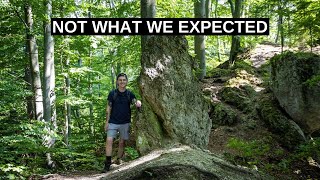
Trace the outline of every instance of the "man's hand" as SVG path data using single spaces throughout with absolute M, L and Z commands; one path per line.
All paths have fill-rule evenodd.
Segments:
M 137 100 L 135 104 L 136 107 L 139 108 L 140 108 L 142 104 L 140 100 Z

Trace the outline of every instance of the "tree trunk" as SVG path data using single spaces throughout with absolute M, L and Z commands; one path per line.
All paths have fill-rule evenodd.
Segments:
M 200 71 L 198 75 L 198 77 L 201 81 L 206 75 L 206 69 L 205 50 L 205 36 L 203 35 L 195 35 L 194 38 L 194 42 L 195 56 L 196 54 L 195 59 L 199 62 L 200 66 Z M 196 0 L 194 3 L 194 10 L 195 18 L 205 18 L 206 14 L 206 0 Z
M 220 63 L 221 59 L 220 46 L 221 45 L 219 36 L 216 36 L 217 40 L 217 45 L 218 49 L 217 47 L 218 51 L 217 49 L 218 56 L 218 60 Z M 218 18 L 217 9 L 218 11 L 217 7 L 218 9 L 218 1 L 220 0 L 216 0 L 215 5 L 215 18 Z
M 280 33 L 281 49 L 281 52 L 283 52 L 284 44 L 284 35 L 283 20 L 283 5 L 281 0 L 279 0 L 278 8 L 279 10 L 279 21 L 278 26 L 279 24 L 278 28 Z
M 156 14 L 156 0 L 140 0 L 141 10 L 140 8 L 141 18 L 154 18 Z M 143 52 L 145 48 L 145 46 L 146 40 L 151 36 L 141 36 L 141 51 Z
M 30 54 L 29 50 L 30 50 L 29 46 L 28 31 L 28 27 L 26 27 L 26 42 L 25 55 L 26 61 L 25 70 L 25 74 L 24 78 L 27 83 L 27 91 L 28 89 L 31 93 L 32 91 L 32 80 L 31 71 L 30 66 L 31 68 L 30 61 Z M 35 113 L 33 97 L 32 95 L 26 97 L 26 104 L 27 114 L 30 120 L 33 119 L 35 119 Z M 25 23 L 28 22 L 28 16 L 27 9 L 25 6 Z
M 115 89 L 117 87 L 116 82 L 116 77 L 114 67 L 112 63 L 110 73 L 111 77 L 112 89 Z
M 68 147 L 69 145 L 69 139 L 71 132 L 71 106 L 69 102 L 65 101 L 65 113 L 66 111 L 65 116 L 65 143 Z M 68 96 L 70 92 L 70 80 L 67 74 L 65 77 L 65 95 Z M 67 62 L 69 61 L 68 59 Z
M 94 114 L 93 105 L 93 91 L 92 78 L 91 73 L 87 74 L 89 75 L 88 80 L 89 83 L 88 88 L 89 98 L 90 96 L 89 112 L 90 122 L 89 120 L 90 132 L 91 134 L 94 138 L 95 131 L 94 126 L 95 122 L 94 121 L 94 117 L 93 112 Z M 91 70 L 92 60 L 91 62 L 92 55 L 92 51 L 90 46 L 89 48 L 89 67 Z M 90 10 L 88 14 L 89 18 L 91 18 L 91 14 Z
M 27 109 L 27 113 L 30 120 L 35 118 L 35 113 L 34 115 L 35 110 L 34 109 L 34 105 L 33 96 L 28 96 L 26 97 Z M 30 66 L 28 63 L 25 68 L 25 80 L 27 83 L 27 90 L 33 91 L 32 90 L 32 80 Z M 29 60 L 29 56 L 27 59 Z
M 278 43 L 279 36 L 281 27 L 280 26 L 280 18 L 281 20 L 280 15 L 281 17 L 280 13 L 278 18 L 277 25 L 277 33 L 275 39 L 275 43 Z
M 206 9 L 206 13 L 205 17 L 208 18 L 210 18 L 211 8 L 211 0 L 206 0 L 205 9 Z
M 25 8 L 26 12 L 27 19 L 28 31 L 27 40 L 29 45 L 27 46 L 30 57 L 30 65 L 32 81 L 32 87 L 34 95 L 35 113 L 35 119 L 40 120 L 44 119 L 43 118 L 43 99 L 42 92 L 40 75 L 40 71 L 38 57 L 38 49 L 35 36 L 33 34 L 33 19 L 32 8 L 31 6 L 27 4 Z
M 64 103 L 65 113 L 65 133 L 64 135 L 65 143 L 68 147 L 69 145 L 69 139 L 71 132 L 71 106 L 70 104 L 66 99 Z M 64 93 L 67 98 L 70 92 L 70 79 L 68 73 L 66 73 L 65 74 L 64 78 L 65 82 Z M 65 64 L 67 69 L 69 69 L 69 65 L 70 61 L 69 62 L 69 57 L 66 57 L 66 61 Z M 66 71 L 68 72 L 68 70 Z
M 54 127 L 56 126 L 55 101 L 55 79 L 54 58 L 54 43 L 53 38 L 51 34 L 51 29 L 50 20 L 52 12 L 52 5 L 51 7 L 52 2 L 51 0 L 47 0 L 45 5 L 46 7 L 46 15 L 47 19 L 44 23 L 44 43 L 45 47 L 44 58 L 44 111 L 44 118 L 46 122 L 51 122 Z
M 312 28 L 310 25 L 309 30 L 311 42 L 310 41 L 311 44 L 310 46 L 311 50 L 311 54 L 313 51 L 313 37 Z
M 46 20 L 44 23 L 44 43 L 45 47 L 44 56 L 44 118 L 47 123 L 47 127 L 48 133 L 44 143 L 48 147 L 52 147 L 55 142 L 54 133 L 57 128 L 56 120 L 55 97 L 55 81 L 54 58 L 54 43 L 53 38 L 51 34 L 51 27 L 50 22 L 52 11 L 52 0 L 47 0 L 44 4 L 46 8 Z M 50 153 L 46 153 L 48 167 L 54 168 L 56 164 L 52 161 Z
M 139 86 L 143 104 L 142 112 L 138 114 L 139 118 L 135 122 L 136 141 L 138 150 L 143 154 L 153 149 L 166 146 L 175 143 L 192 144 L 202 148 L 206 148 L 209 139 L 209 135 L 211 127 L 211 122 L 208 116 L 208 107 L 202 97 L 200 87 L 192 72 L 194 60 L 188 53 L 188 49 L 187 40 L 181 36 L 152 36 L 147 41 L 146 48 L 142 55 L 141 63 L 142 63 Z
M 239 52 L 240 46 L 240 36 L 232 36 L 232 41 L 230 50 L 229 63 L 230 66 L 234 66 L 233 65 L 236 60 L 237 56 Z M 242 7 L 242 0 L 235 0 L 235 2 L 234 4 L 232 0 L 228 0 L 233 18 L 239 18 L 241 17 Z

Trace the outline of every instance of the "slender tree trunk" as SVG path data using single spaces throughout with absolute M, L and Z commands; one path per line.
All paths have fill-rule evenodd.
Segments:
M 281 26 L 280 23 L 280 15 L 281 17 L 280 13 L 278 18 L 277 25 L 277 33 L 275 39 L 275 43 L 278 43 L 279 36 L 281 27 L 279 26 Z
M 75 109 L 75 114 L 74 114 L 76 119 L 79 119 L 80 117 L 80 115 L 79 106 L 76 106 Z M 77 83 L 76 88 L 79 93 L 80 91 L 80 87 L 81 77 L 79 76 L 77 80 Z M 80 57 L 78 60 L 78 67 L 81 68 L 82 66 L 82 60 Z M 79 122 L 78 124 L 80 129 L 82 129 L 82 127 L 79 126 L 81 125 Z
M 31 6 L 27 4 L 25 8 L 26 12 L 27 22 L 28 27 L 27 40 L 29 45 L 27 46 L 30 57 L 30 65 L 32 81 L 32 87 L 34 95 L 35 113 L 35 119 L 40 120 L 44 119 L 43 118 L 43 99 L 42 92 L 40 75 L 40 71 L 38 57 L 38 49 L 35 36 L 33 34 L 33 19 L 32 8 Z
M 312 28 L 310 25 L 309 30 L 311 41 L 311 46 L 310 44 L 311 52 L 312 54 L 313 50 L 313 35 Z
M 121 62 L 117 61 L 116 66 L 116 75 L 117 75 L 122 72 L 121 69 Z
M 281 52 L 283 52 L 284 48 L 284 34 L 283 21 L 283 17 L 281 14 L 280 19 L 280 30 L 281 44 Z
M 34 107 L 33 96 L 27 96 L 26 98 L 27 108 L 27 112 L 29 119 L 34 119 L 35 117 L 34 111 Z M 25 80 L 27 83 L 27 90 L 33 91 L 32 90 L 32 80 L 30 67 L 29 63 L 27 66 L 26 64 L 25 71 Z M 28 58 L 27 58 L 28 60 L 30 59 Z
M 230 50 L 229 63 L 230 66 L 234 66 L 233 65 L 236 60 L 238 52 L 239 54 L 240 44 L 240 36 L 232 36 L 232 41 Z M 235 2 L 234 4 L 232 0 L 228 0 L 228 1 L 230 5 L 231 11 L 233 18 L 239 18 L 241 17 L 242 7 L 242 0 L 235 0 Z
M 199 72 L 198 77 L 201 81 L 206 75 L 206 69 L 205 50 L 205 36 L 203 35 L 195 35 L 194 38 L 194 43 L 195 57 L 198 62 L 199 62 L 200 66 L 200 74 Z M 206 10 L 206 1 L 204 0 L 196 0 L 194 3 L 194 12 L 195 18 L 205 18 Z
M 44 58 L 44 97 L 45 101 L 44 106 L 44 119 L 48 122 L 52 122 L 53 125 L 56 126 L 55 94 L 55 79 L 54 58 L 54 42 L 53 38 L 51 34 L 51 29 L 50 20 L 52 12 L 52 2 L 51 0 L 47 0 L 45 6 L 46 4 L 46 15 L 48 19 L 48 20 L 44 22 L 44 42 L 45 47 Z
M 95 132 L 94 126 L 95 122 L 94 121 L 94 117 L 93 112 L 94 114 L 93 105 L 93 95 L 92 80 L 91 73 L 89 73 L 88 81 L 89 83 L 88 89 L 90 98 L 89 113 L 90 120 L 89 123 L 91 135 L 94 136 Z M 90 46 L 89 48 L 89 68 L 91 68 L 92 62 L 91 60 L 92 56 L 92 51 Z M 88 18 L 91 18 L 91 12 L 89 7 L 88 14 Z
M 220 62 L 221 60 L 220 46 L 221 44 L 219 36 L 216 36 L 217 44 L 218 61 Z M 218 18 L 217 9 L 218 11 L 218 1 L 220 0 L 216 0 L 215 5 L 215 18 Z
M 50 22 L 52 11 L 52 0 L 44 0 L 44 4 L 46 8 L 46 20 L 44 23 L 44 44 L 45 48 L 44 55 L 44 118 L 47 123 L 47 127 L 48 133 L 46 138 L 45 136 L 45 142 L 44 142 L 47 147 L 52 147 L 55 142 L 54 133 L 57 128 L 56 118 L 55 97 L 55 80 L 54 57 L 54 43 L 53 38 L 51 34 L 51 26 Z M 54 168 L 55 164 L 52 159 L 50 153 L 46 153 L 47 161 L 49 167 Z
M 71 132 L 71 107 L 70 103 L 66 100 L 65 99 L 64 105 L 65 111 L 64 116 L 65 114 L 65 130 L 64 137 L 65 143 L 68 147 L 69 145 L 69 139 Z M 68 55 L 66 58 L 65 65 L 67 69 L 67 72 L 64 73 L 65 74 L 64 77 L 65 82 L 64 91 L 65 96 L 68 97 L 68 96 L 70 92 L 70 79 L 68 73 L 69 65 L 70 61 Z M 61 67 L 63 67 L 63 63 L 61 63 Z M 62 72 L 64 72 L 64 69 L 62 69 Z M 62 62 L 62 57 L 61 60 Z
M 156 0 L 140 0 L 141 10 L 140 8 L 141 18 L 154 18 L 156 14 Z M 145 47 L 145 43 L 149 36 L 141 36 L 141 52 L 144 52 Z
M 69 138 L 71 134 L 71 107 L 70 103 L 66 102 L 65 103 L 66 112 L 65 123 L 65 142 L 68 147 L 69 145 Z M 65 76 L 66 90 L 66 95 L 68 96 L 70 92 L 70 80 L 68 76 L 66 78 Z
M 111 74 L 111 78 L 112 88 L 115 89 L 117 87 L 115 79 L 116 77 L 114 67 L 112 63 L 111 68 L 110 74 L 111 72 L 110 76 Z
M 208 18 L 210 17 L 211 9 L 211 0 L 206 0 L 205 4 L 205 8 L 206 12 L 205 17 Z
M 279 14 L 279 18 L 278 29 L 280 33 L 281 48 L 281 52 L 283 52 L 284 46 L 284 35 L 283 20 L 283 6 L 284 8 L 282 1 L 283 0 L 279 0 L 278 5 Z
M 32 80 L 31 71 L 30 66 L 31 68 L 30 61 L 30 54 L 29 50 L 30 50 L 29 44 L 28 33 L 28 27 L 26 27 L 26 41 L 25 56 L 26 60 L 25 71 L 25 77 L 24 75 L 25 80 L 27 83 L 27 91 L 28 89 L 31 93 L 32 91 Z M 33 97 L 32 95 L 26 97 L 26 107 L 28 116 L 30 120 L 33 119 L 35 119 L 35 113 Z M 25 23 L 28 22 L 28 16 L 27 9 L 25 6 Z

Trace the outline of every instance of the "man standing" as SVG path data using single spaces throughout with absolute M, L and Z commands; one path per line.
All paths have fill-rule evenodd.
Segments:
M 106 110 L 106 118 L 105 131 L 107 131 L 106 148 L 106 157 L 105 166 L 103 172 L 110 171 L 113 140 L 116 136 L 119 131 L 120 136 L 119 145 L 117 158 L 118 162 L 122 158 L 124 153 L 125 141 L 129 139 L 129 135 L 131 118 L 131 113 L 130 104 L 134 103 L 137 108 L 141 108 L 141 101 L 137 100 L 134 94 L 130 91 L 126 89 L 128 81 L 127 75 L 121 72 L 117 77 L 117 89 L 110 92 L 108 96 L 108 102 Z

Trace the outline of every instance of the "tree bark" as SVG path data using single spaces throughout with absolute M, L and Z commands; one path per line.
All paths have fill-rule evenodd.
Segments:
M 27 36 L 27 40 L 29 45 L 27 46 L 30 57 L 30 65 L 32 81 L 32 87 L 34 95 L 35 113 L 35 119 L 40 120 L 44 119 L 43 118 L 43 100 L 41 84 L 40 73 L 39 63 L 38 56 L 38 49 L 35 36 L 33 34 L 33 18 L 32 9 L 31 5 L 27 4 L 26 4 L 25 8 L 27 20 L 28 29 Z
M 45 121 L 50 122 L 52 122 L 55 127 L 56 120 L 55 107 L 55 79 L 54 58 L 54 42 L 53 38 L 51 34 L 51 29 L 50 20 L 52 12 L 52 1 L 48 0 L 45 5 L 46 7 L 46 15 L 47 19 L 44 23 L 44 43 L 45 47 L 44 58 L 44 111 L 44 117 Z
M 140 8 L 141 18 L 154 18 L 156 14 L 156 0 L 140 0 L 141 10 Z M 141 36 L 141 51 L 143 52 L 145 48 L 145 46 L 146 40 L 151 36 Z
M 26 99 L 27 107 L 26 105 L 27 111 L 27 113 L 30 120 L 35 118 L 35 115 L 33 96 L 27 96 Z M 33 91 L 32 90 L 32 80 L 30 67 L 29 63 L 27 66 L 26 64 L 25 71 L 25 78 L 24 76 L 26 83 L 27 81 L 27 90 Z
M 69 139 L 71 132 L 71 106 L 70 104 L 66 99 L 64 103 L 65 109 L 65 135 L 64 133 L 65 139 L 65 143 L 68 147 L 69 145 Z M 64 93 L 67 98 L 70 92 L 70 79 L 68 73 L 65 73 L 64 80 L 65 78 L 65 82 Z M 67 69 L 69 69 L 69 57 L 66 57 L 66 61 L 65 64 Z
M 198 75 L 198 77 L 201 81 L 206 75 L 206 68 L 205 49 L 205 36 L 203 35 L 196 35 L 194 38 L 194 43 L 195 55 L 196 53 L 195 59 L 199 62 L 200 66 L 200 71 Z M 196 0 L 194 3 L 194 10 L 195 18 L 205 18 L 206 16 L 206 1 L 204 0 Z
M 27 83 L 27 88 L 25 88 L 31 92 L 32 92 L 32 80 L 31 71 L 30 66 L 31 68 L 30 61 L 30 52 L 28 34 L 28 27 L 26 23 L 27 21 L 28 23 L 28 16 L 27 9 L 25 6 L 25 21 L 23 22 L 26 26 L 26 42 L 25 55 L 26 61 L 25 70 L 25 74 L 24 78 Z M 32 95 L 26 97 L 26 107 L 28 116 L 30 120 L 33 119 L 35 119 L 35 113 L 33 97 Z
M 217 40 L 217 44 L 218 50 L 217 49 L 218 56 L 218 60 L 220 63 L 221 59 L 220 46 L 221 45 L 219 36 L 216 36 Z M 217 7 L 218 9 L 218 1 L 220 0 L 216 0 L 215 5 L 215 18 L 218 18 L 217 9 L 218 11 Z
M 52 0 L 45 0 L 44 5 L 46 10 L 45 15 L 46 19 L 44 22 L 44 44 L 45 48 L 44 53 L 44 102 L 43 106 L 44 108 L 44 120 L 47 122 L 46 127 L 48 133 L 47 134 L 44 140 L 45 146 L 49 148 L 53 146 L 55 142 L 54 133 L 57 128 L 56 116 L 55 97 L 56 99 L 55 90 L 55 80 L 54 57 L 54 42 L 53 38 L 51 34 L 51 25 L 50 21 L 52 12 Z M 55 168 L 55 164 L 51 157 L 51 153 L 46 153 L 47 161 L 47 165 L 52 168 Z
M 239 54 L 240 44 L 240 36 L 232 36 L 231 48 L 230 49 L 229 64 L 230 66 L 234 66 L 233 65 L 236 60 L 238 52 Z M 233 18 L 239 18 L 241 17 L 242 7 L 242 0 L 235 0 L 235 2 L 234 4 L 232 0 L 228 0 Z

